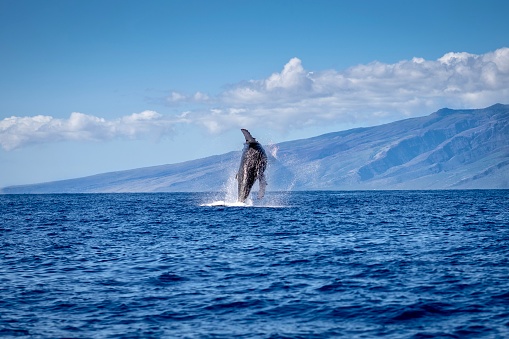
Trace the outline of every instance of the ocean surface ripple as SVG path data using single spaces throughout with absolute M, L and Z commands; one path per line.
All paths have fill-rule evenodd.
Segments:
M 509 190 L 484 191 L 394 191 L 269 193 L 265 205 L 225 206 L 212 203 L 218 195 L 199 193 L 37 195 L 0 195 L 0 337 L 60 338 L 174 337 L 193 338 L 361 338 L 380 337 L 401 338 L 466 337 L 509 338 Z

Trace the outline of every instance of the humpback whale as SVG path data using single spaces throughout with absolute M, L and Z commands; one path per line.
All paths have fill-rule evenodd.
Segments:
M 244 203 L 248 197 L 255 181 L 259 180 L 259 188 L 258 197 L 259 199 L 263 198 L 267 184 L 264 173 L 267 163 L 267 156 L 261 144 L 253 138 L 249 131 L 245 129 L 241 129 L 246 141 L 244 147 L 240 165 L 236 178 L 238 182 L 238 201 Z

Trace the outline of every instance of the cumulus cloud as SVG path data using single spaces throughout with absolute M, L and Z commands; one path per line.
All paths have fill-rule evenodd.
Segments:
M 136 113 L 113 120 L 109 120 L 77 112 L 73 112 L 68 119 L 58 119 L 50 116 L 16 117 L 6 118 L 0 121 L 0 144 L 4 150 L 11 150 L 31 144 L 62 141 L 104 141 L 119 138 L 137 139 L 142 138 L 159 138 L 172 131 L 174 124 L 184 120 L 183 118 L 171 120 L 154 111 L 145 111 L 140 113 Z
M 338 123 L 359 123 L 364 124 L 377 123 L 384 119 L 393 120 L 426 114 L 443 107 L 460 108 L 465 107 L 470 108 L 483 107 L 499 102 L 506 102 L 509 95 L 509 48 L 503 48 L 492 52 L 481 55 L 465 53 L 448 53 L 436 60 L 427 60 L 417 57 L 392 64 L 388 64 L 375 61 L 368 64 L 358 65 L 342 71 L 334 70 L 306 71 L 298 58 L 291 59 L 279 73 L 274 73 L 265 79 L 245 81 L 223 92 L 213 101 L 216 105 L 214 110 L 206 109 L 195 112 L 195 121 L 205 126 L 212 132 L 218 132 L 232 127 L 262 125 L 274 128 L 299 128 L 317 124 Z
M 69 119 L 57 119 L 49 116 L 13 117 L 0 121 L 0 145 L 8 150 L 39 142 L 71 140 L 110 140 L 116 138 L 156 138 L 172 132 L 175 125 L 183 123 L 198 125 L 213 133 L 218 133 L 232 128 L 261 126 L 275 130 L 288 130 L 328 124 L 372 125 L 381 122 L 428 114 L 442 107 L 459 108 L 474 108 L 485 107 L 498 102 L 506 103 L 509 96 L 509 48 L 502 48 L 495 51 L 479 55 L 463 52 L 459 53 L 451 52 L 435 60 L 428 60 L 418 57 L 389 64 L 376 61 L 342 70 L 306 70 L 298 57 L 290 59 L 280 72 L 275 72 L 264 79 L 242 81 L 214 96 L 198 91 L 191 95 L 172 91 L 164 100 L 172 106 L 185 105 L 186 110 L 171 118 L 152 111 L 137 113 L 113 120 L 106 119 L 80 113 L 72 113 Z

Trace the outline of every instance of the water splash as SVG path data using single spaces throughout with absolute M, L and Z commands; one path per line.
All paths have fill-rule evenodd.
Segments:
M 259 199 L 256 197 L 259 187 L 259 181 L 256 182 L 251 194 L 244 203 L 238 202 L 238 184 L 235 176 L 237 171 L 233 170 L 228 174 L 228 180 L 224 183 L 220 192 L 211 197 L 211 201 L 204 202 L 201 206 L 214 207 L 212 206 L 231 207 L 275 207 L 275 208 L 288 206 L 287 202 L 289 194 L 295 184 L 295 180 L 287 187 L 283 191 L 273 192 L 268 191 L 263 199 Z M 279 146 L 276 144 L 270 143 L 265 146 L 268 152 L 273 158 L 278 159 L 278 154 Z M 267 177 L 269 190 L 271 184 L 270 177 Z
M 270 154 L 276 159 L 278 159 L 277 155 L 279 148 L 280 147 L 276 144 L 270 143 L 269 144 L 267 147 L 269 151 Z
M 225 203 L 231 204 L 239 202 L 237 200 L 238 191 L 237 193 L 237 181 L 233 173 L 231 173 L 228 180 L 223 186 L 223 191 L 225 196 L 224 199 Z
M 223 186 L 222 191 L 211 197 L 211 201 L 204 202 L 199 206 L 210 207 L 252 207 L 277 208 L 288 207 L 287 201 L 289 192 L 268 192 L 263 199 L 256 199 L 257 191 L 251 192 L 251 196 L 243 203 L 237 201 L 237 181 L 234 175 L 230 175 L 228 180 Z M 258 184 L 255 184 L 255 189 L 256 187 Z
M 238 195 L 237 188 L 237 181 L 235 177 L 234 173 L 230 173 L 227 181 L 223 185 L 222 191 L 214 197 L 212 202 L 203 203 L 199 206 L 204 206 L 211 207 L 215 206 L 238 207 L 248 207 L 253 205 L 253 201 L 249 198 L 243 203 L 238 201 L 237 196 Z

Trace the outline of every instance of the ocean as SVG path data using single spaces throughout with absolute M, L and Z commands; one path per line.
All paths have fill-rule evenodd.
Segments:
M 244 206 L 227 203 L 221 193 L 0 195 L 0 337 L 55 338 L 272 338 L 509 338 L 509 190 L 472 190 L 465 191 L 269 192 L 263 201 Z

